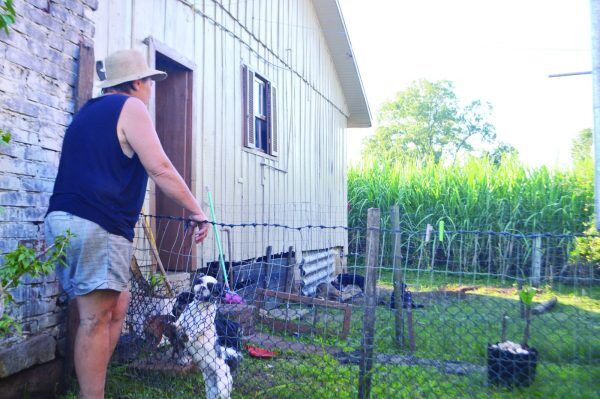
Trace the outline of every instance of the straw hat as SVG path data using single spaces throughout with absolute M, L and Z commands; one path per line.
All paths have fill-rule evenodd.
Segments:
M 101 81 L 98 85 L 99 88 L 106 88 L 115 86 L 127 82 L 149 77 L 156 81 L 164 80 L 167 76 L 167 73 L 157 70 L 149 68 L 143 55 L 140 51 L 133 49 L 118 50 L 105 58 L 104 64 L 106 79 Z

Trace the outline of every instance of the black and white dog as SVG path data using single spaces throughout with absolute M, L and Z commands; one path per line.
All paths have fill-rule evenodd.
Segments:
M 203 372 L 207 399 L 230 399 L 233 382 L 231 373 L 237 366 L 241 360 L 239 336 L 239 327 L 236 323 L 225 320 L 216 321 L 217 311 L 216 301 L 223 296 L 223 286 L 214 278 L 210 276 L 200 275 L 194 279 L 192 292 L 180 293 L 171 312 L 176 319 L 174 324 L 176 339 L 172 349 L 179 352 L 184 356 L 189 356 L 191 360 Z
M 356 285 L 364 292 L 365 279 L 362 275 L 356 274 L 349 274 L 343 273 L 338 275 L 337 275 L 336 279 L 331 282 L 332 285 L 339 290 L 348 285 Z

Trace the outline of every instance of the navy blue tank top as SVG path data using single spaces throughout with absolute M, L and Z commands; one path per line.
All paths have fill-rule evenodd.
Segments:
M 64 211 L 96 223 L 110 233 L 122 236 L 133 242 L 135 225 L 142 207 L 146 189 L 148 176 L 137 155 L 130 158 L 123 153 L 117 135 L 117 123 L 125 101 L 130 97 L 119 94 L 108 94 L 88 101 L 74 117 L 72 122 L 65 133 L 58 171 L 48 211 Z

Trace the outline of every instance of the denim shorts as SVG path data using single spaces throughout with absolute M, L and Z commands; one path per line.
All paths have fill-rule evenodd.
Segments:
M 102 290 L 127 291 L 130 274 L 130 264 L 133 254 L 133 244 L 122 236 L 111 234 L 95 223 L 63 211 L 54 211 L 47 215 L 45 222 L 45 235 L 47 246 L 51 245 L 57 235 L 63 235 L 68 229 L 74 235 L 70 240 L 65 252 L 65 262 L 67 266 L 57 265 L 56 274 L 63 288 L 70 299 L 87 294 L 95 290 Z

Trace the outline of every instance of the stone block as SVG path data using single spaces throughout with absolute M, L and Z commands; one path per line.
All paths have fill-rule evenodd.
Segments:
M 14 48 L 9 48 L 6 52 L 6 59 L 9 61 L 26 68 L 41 72 L 41 62 L 34 57 L 32 57 L 24 51 Z
M 59 87 L 58 82 L 43 75 L 38 72 L 31 71 L 27 77 L 27 86 L 32 89 L 45 92 L 48 94 L 54 94 L 60 91 Z
M 31 337 L 22 342 L 0 347 L 0 378 L 4 378 L 38 364 L 42 364 L 50 361 L 55 358 L 56 348 L 56 340 L 49 335 L 45 334 Z
M 59 156 L 58 152 L 46 149 L 42 147 L 38 146 L 28 146 L 25 151 L 22 157 L 28 160 L 46 162 L 53 164 L 58 164 Z
M 31 223 L 13 222 L 0 222 L 0 230 L 3 236 L 7 238 L 30 238 L 38 235 L 39 231 L 39 227 Z
M 0 239 L 0 254 L 4 254 L 13 250 L 17 248 L 18 244 L 18 240 L 14 239 L 9 239 L 4 238 Z M 2 260 L 0 257 L 0 265 L 2 264 Z
M 19 319 L 25 319 L 33 317 L 42 315 L 47 313 L 56 311 L 57 309 L 56 300 L 34 300 L 29 302 L 18 304 L 10 309 L 10 314 Z
M 21 159 L 25 157 L 26 146 L 12 141 L 9 145 L 0 144 L 0 155 L 7 155 L 13 158 Z M 6 130 L 10 131 L 10 126 L 2 130 Z M 3 173 L 7 171 L 2 170 Z
M 31 102 L 22 97 L 9 97 L 4 99 L 4 106 L 9 109 L 18 113 L 21 114 L 37 118 L 40 114 L 40 105 Z
M 4 92 L 3 95 L 22 95 L 23 87 L 23 82 L 21 81 L 17 81 L 9 79 L 5 79 L 3 78 L 0 82 L 0 91 Z
M 39 192 L 52 193 L 54 184 L 54 181 L 50 180 L 45 180 L 41 179 L 35 178 L 22 178 L 21 183 L 23 190 L 30 192 Z
M 37 399 L 45 399 L 55 397 L 55 392 L 61 381 L 61 376 L 64 365 L 62 359 L 57 359 L 23 371 L 6 378 L 0 379 L 0 391 L 3 399 L 20 399 L 24 398 Z
M 46 275 L 34 278 L 33 278 L 29 275 L 27 275 L 23 276 L 20 282 L 22 284 L 36 284 L 49 283 L 56 282 L 57 278 L 54 272 L 52 272 Z
M 59 32 L 62 30 L 62 24 L 55 18 L 49 13 L 44 10 L 39 9 L 34 7 L 28 7 L 26 11 L 28 17 L 32 21 L 39 25 L 43 26 L 48 29 L 52 31 Z
M 42 315 L 41 317 L 37 318 L 38 326 L 40 330 L 44 330 L 49 328 L 54 327 L 59 325 L 65 321 L 65 316 L 64 312 L 56 312 L 50 314 Z
M 39 9 L 41 9 L 46 12 L 49 2 L 48 0 L 27 0 L 28 3 Z
M 94 11 L 98 9 L 98 0 L 82 0 L 84 4 L 91 8 Z
M 28 221 L 41 222 L 44 218 L 46 211 L 46 207 L 27 207 L 29 208 L 24 208 L 22 211 L 22 217 L 18 220 L 24 221 Z
M 29 176 L 36 176 L 38 166 L 34 163 L 14 158 L 0 157 L 0 170 L 6 173 L 11 173 L 16 175 Z
M 37 300 L 41 297 L 40 286 L 24 285 L 20 285 L 8 291 L 12 296 L 15 304 L 20 304 L 26 302 Z
M 5 174 L 0 174 L 0 189 L 5 190 L 13 190 L 18 191 L 21 187 L 21 181 L 18 177 Z M 1 213 L 1 211 L 0 210 L 0 215 L 3 219 L 7 216 L 6 215 Z
M 42 178 L 52 178 L 52 179 L 56 178 L 57 170 L 57 166 L 45 164 L 38 164 L 37 167 L 37 176 L 41 177 Z
M 61 290 L 58 281 L 53 281 L 55 282 L 48 282 L 45 284 L 41 286 L 40 294 L 42 298 L 52 299 L 57 297 L 61 292 Z

